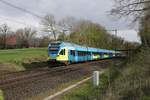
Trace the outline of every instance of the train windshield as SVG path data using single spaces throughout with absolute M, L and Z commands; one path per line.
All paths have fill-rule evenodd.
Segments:
M 60 44 L 61 43 L 51 43 L 51 47 L 58 47 Z
M 49 50 L 50 54 L 57 54 L 58 52 L 58 50 Z
M 52 54 L 57 54 L 58 52 L 60 47 L 60 43 L 51 43 L 51 46 L 49 48 L 49 53 Z

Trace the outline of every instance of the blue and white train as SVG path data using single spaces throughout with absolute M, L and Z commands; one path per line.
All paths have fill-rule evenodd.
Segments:
M 95 48 L 87 47 L 78 45 L 73 43 L 66 42 L 62 42 L 56 41 L 58 42 L 53 42 L 48 45 L 48 52 L 49 60 L 55 62 L 60 62 L 65 64 L 78 63 L 76 62 L 90 61 L 95 60 L 106 59 L 115 57 L 118 54 L 120 54 L 120 52 L 116 52 L 112 50 L 108 50 Z

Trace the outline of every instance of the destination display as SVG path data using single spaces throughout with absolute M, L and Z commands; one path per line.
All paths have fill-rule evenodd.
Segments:
M 58 50 L 60 48 L 49 48 L 49 50 Z

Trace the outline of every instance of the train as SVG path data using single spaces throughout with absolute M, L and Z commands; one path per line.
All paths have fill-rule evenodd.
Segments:
M 54 62 L 59 62 L 67 65 L 69 64 L 81 62 L 88 61 L 98 60 L 105 59 L 110 59 L 116 57 L 120 55 L 120 52 L 118 52 L 113 50 L 109 50 L 96 48 L 91 47 L 83 46 L 73 43 L 61 41 L 57 41 L 49 43 L 48 48 L 48 57 L 49 61 Z

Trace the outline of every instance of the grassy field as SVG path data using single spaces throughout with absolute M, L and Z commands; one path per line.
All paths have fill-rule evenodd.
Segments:
M 0 65 L 1 65 L 0 69 L 5 69 L 5 67 L 7 71 L 7 68 L 10 69 L 14 70 L 12 69 L 15 68 L 13 69 L 19 70 L 23 70 L 26 68 L 24 67 L 28 65 L 26 64 L 30 64 L 37 61 L 41 61 L 39 60 L 43 61 L 47 59 L 47 49 L 45 48 L 28 48 L 24 49 L 14 49 L 4 50 L 0 50 Z M 14 68 L 10 68 L 11 67 L 12 67 Z
M 4 100 L 2 91 L 0 89 L 0 100 Z
M 150 56 L 150 49 L 146 49 L 146 50 L 141 49 L 141 52 L 131 57 L 130 58 L 128 62 L 123 66 L 113 66 L 108 69 L 100 78 L 100 85 L 97 87 L 93 87 L 91 82 L 88 82 L 75 89 L 68 93 L 61 97 L 63 98 L 60 99 L 65 100 L 150 100 L 150 60 L 149 62 Z

